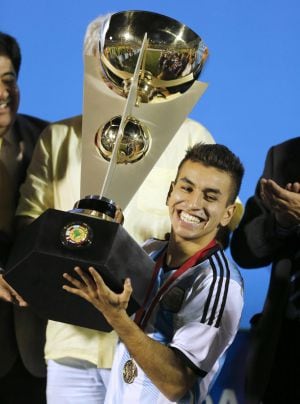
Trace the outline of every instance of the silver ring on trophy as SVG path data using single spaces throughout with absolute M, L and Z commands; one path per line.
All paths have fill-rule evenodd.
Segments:
M 115 203 L 107 198 L 103 196 L 95 195 L 89 195 L 84 198 L 76 202 L 73 208 L 70 212 L 93 217 L 109 221 L 114 221 L 115 215 L 117 209 Z

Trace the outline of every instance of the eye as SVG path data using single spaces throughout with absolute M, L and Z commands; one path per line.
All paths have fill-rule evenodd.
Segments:
M 2 77 L 2 80 L 1 80 L 3 84 L 4 85 L 12 88 L 16 86 L 17 82 L 16 78 L 13 74 L 9 74 Z
M 181 188 L 183 191 L 188 192 L 192 192 L 193 190 L 193 188 L 191 186 L 187 185 L 182 185 Z
M 216 195 L 217 194 L 206 194 L 205 198 L 206 198 L 207 201 L 212 202 L 217 201 L 218 199 Z

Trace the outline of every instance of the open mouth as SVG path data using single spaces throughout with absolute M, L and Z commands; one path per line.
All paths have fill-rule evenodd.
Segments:
M 205 218 L 201 216 L 192 215 L 186 212 L 187 211 L 182 211 L 178 213 L 180 214 L 179 215 L 180 219 L 186 223 L 195 224 L 199 224 L 204 221 L 205 221 Z
M 9 107 L 10 105 L 11 100 L 9 99 L 5 100 L 0 101 L 0 109 L 4 109 Z

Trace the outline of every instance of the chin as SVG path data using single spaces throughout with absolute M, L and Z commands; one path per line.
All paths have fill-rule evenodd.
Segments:
M 16 117 L 16 114 L 9 114 L 9 116 L 4 117 L 3 115 L 2 118 L 0 113 L 0 132 L 5 134 L 12 125 Z

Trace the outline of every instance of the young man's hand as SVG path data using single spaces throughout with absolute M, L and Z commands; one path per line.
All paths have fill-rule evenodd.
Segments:
M 67 273 L 62 274 L 64 278 L 69 281 L 72 286 L 64 285 L 62 289 L 79 296 L 91 303 L 101 312 L 109 323 L 115 319 L 122 313 L 126 311 L 130 297 L 132 293 L 131 281 L 127 278 L 124 283 L 124 288 L 122 293 L 118 294 L 112 291 L 104 282 L 100 274 L 92 267 L 89 268 L 89 274 L 85 273 L 80 267 L 75 267 L 74 270 L 79 276 L 80 280 L 76 279 Z
M 116 218 L 114 218 L 116 222 L 122 225 L 124 222 L 124 216 L 122 211 L 120 207 L 118 205 L 116 210 L 115 217 Z

